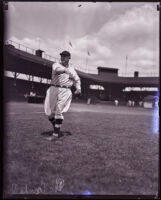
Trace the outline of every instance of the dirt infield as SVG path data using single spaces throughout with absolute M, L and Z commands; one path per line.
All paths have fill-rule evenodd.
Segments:
M 154 120 L 154 110 L 139 108 L 117 107 L 106 105 L 90 105 L 73 103 L 68 113 L 65 113 L 65 119 L 62 128 L 63 132 L 70 131 L 72 135 L 66 135 L 57 141 L 47 141 L 46 138 L 52 131 L 52 127 L 44 114 L 43 105 L 39 104 L 15 103 L 7 103 L 5 114 L 5 131 L 4 136 L 5 144 L 5 194 L 83 194 L 86 192 L 90 194 L 119 195 L 156 195 L 158 191 L 158 157 L 159 151 L 158 147 L 159 141 L 158 142 L 159 135 L 153 132 Z

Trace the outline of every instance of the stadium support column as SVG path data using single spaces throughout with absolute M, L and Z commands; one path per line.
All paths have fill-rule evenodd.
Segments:
M 28 80 L 30 85 L 31 77 L 30 75 L 26 75 L 26 76 Z
M 34 88 L 33 82 L 34 78 L 34 76 L 32 75 L 26 75 L 29 82 L 30 82 L 29 85 L 31 82 L 31 90 L 35 89 Z
M 46 84 L 48 84 L 49 85 L 51 80 L 50 79 L 46 79 Z
M 39 78 L 40 83 L 42 83 L 43 79 L 44 78 L 40 77 Z
M 91 91 L 90 86 L 90 82 L 88 82 L 87 85 L 87 99 L 90 98 L 91 98 Z
M 30 75 L 26 75 L 29 81 L 31 80 L 31 76 Z
M 108 86 L 107 84 L 103 86 L 104 88 L 103 96 L 104 100 L 109 100 L 109 84 Z
M 112 92 L 113 88 L 112 90 L 112 84 L 107 86 L 108 90 L 107 92 L 108 96 L 108 100 L 111 101 L 112 101 Z
M 32 84 L 32 91 L 34 88 L 34 76 L 32 74 L 31 78 Z
M 16 86 L 16 82 L 17 74 L 15 71 L 14 76 L 14 86 Z
M 14 86 L 16 86 L 16 80 L 19 74 L 20 73 L 14 72 L 13 71 L 14 77 Z
M 81 84 L 82 82 L 81 87 L 82 94 L 81 95 L 82 99 L 86 99 L 87 97 L 87 92 L 86 83 L 84 79 L 81 79 Z

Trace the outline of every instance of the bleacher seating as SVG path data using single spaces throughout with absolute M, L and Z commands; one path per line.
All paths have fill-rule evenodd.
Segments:
M 25 99 L 25 94 L 30 94 L 31 91 L 35 91 L 33 92 L 37 94 L 35 95 L 44 96 L 45 98 L 46 91 L 49 86 L 47 84 L 35 82 L 28 81 L 26 80 L 16 79 L 16 81 L 13 80 L 15 79 L 8 77 L 4 77 L 4 101 L 27 101 L 26 97 Z

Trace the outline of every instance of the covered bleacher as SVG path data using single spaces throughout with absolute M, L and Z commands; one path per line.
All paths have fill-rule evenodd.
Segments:
M 51 77 L 51 66 L 55 62 L 42 57 L 41 55 L 33 54 L 26 52 L 16 48 L 10 44 L 6 44 L 4 50 L 4 71 L 10 71 L 15 73 L 15 77 L 4 77 L 4 90 L 6 94 L 6 99 L 25 100 L 24 95 L 28 93 L 33 89 L 37 94 L 45 97 L 46 90 L 49 86 L 49 82 L 44 83 L 41 79 L 49 80 Z M 130 92 L 125 92 L 125 87 L 155 87 L 159 88 L 159 77 L 139 77 L 138 75 L 133 77 L 124 77 L 118 76 L 118 69 L 110 68 L 98 67 L 98 74 L 91 74 L 76 70 L 81 79 L 82 91 L 81 99 L 88 99 L 89 97 L 96 98 L 100 100 L 111 100 L 118 99 L 121 101 L 126 101 L 130 98 L 135 98 L 135 100 L 139 99 L 141 95 L 142 99 L 146 95 L 156 93 L 154 92 L 138 92 L 134 91 Z M 19 73 L 29 76 L 29 80 L 22 80 L 17 77 Z M 104 90 L 96 89 L 91 89 L 92 85 L 100 86 L 104 88 Z M 37 82 L 32 79 L 35 77 L 39 77 L 41 81 Z

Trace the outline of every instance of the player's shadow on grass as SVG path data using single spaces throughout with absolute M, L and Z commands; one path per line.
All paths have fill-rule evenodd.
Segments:
M 42 132 L 41 135 L 45 137 L 50 137 L 52 135 L 53 131 L 45 131 L 47 132 Z M 71 136 L 73 134 L 71 132 L 67 131 L 61 131 L 62 135 L 65 136 Z
M 45 137 L 48 137 L 52 135 L 53 131 L 45 131 L 47 132 L 42 132 L 41 135 Z

